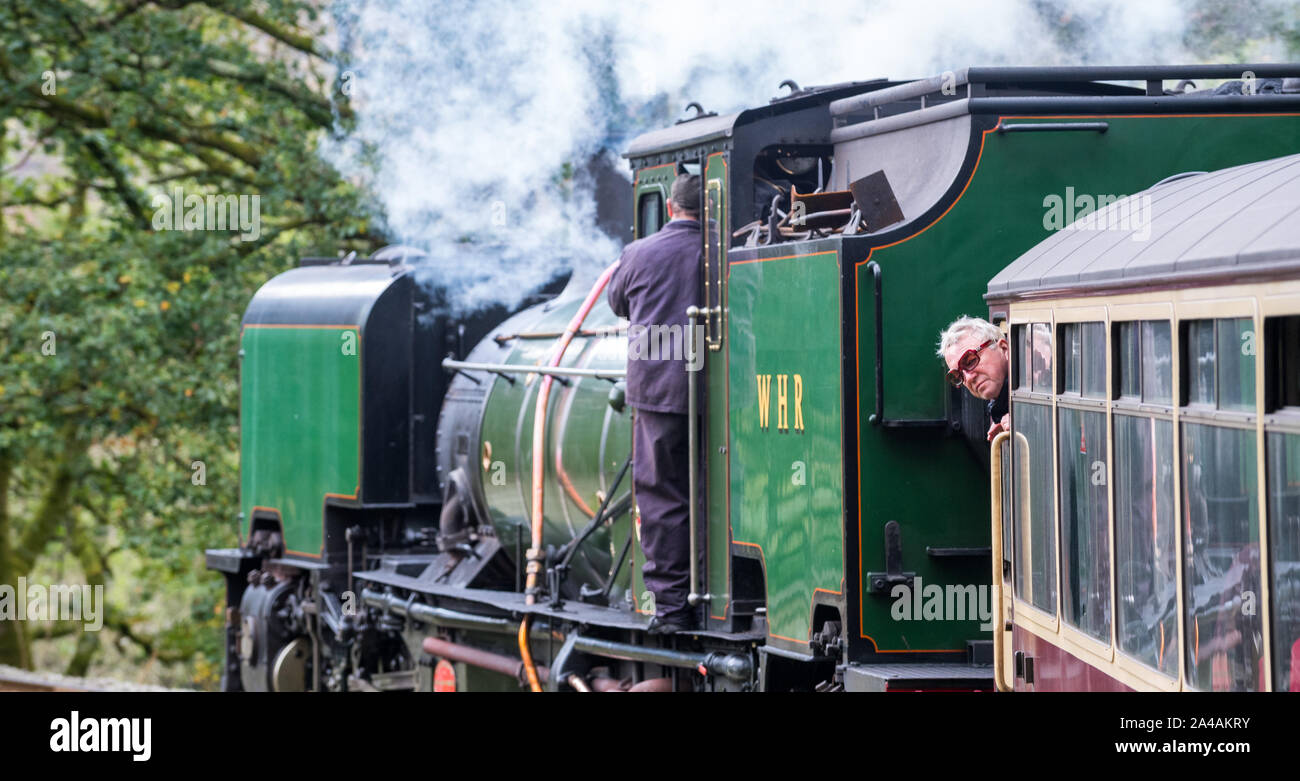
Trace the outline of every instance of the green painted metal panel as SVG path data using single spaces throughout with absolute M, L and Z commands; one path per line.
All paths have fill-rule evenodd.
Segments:
M 943 416 L 943 368 L 934 351 L 939 330 L 958 315 L 987 313 L 982 297 L 988 281 L 996 272 L 1047 236 L 1045 199 L 1055 194 L 1126 195 L 1145 189 L 1164 177 L 1186 171 L 1211 170 L 1294 152 L 1300 147 L 1300 119 L 1295 116 L 1202 116 L 1037 118 L 1033 121 L 1108 121 L 1108 132 L 985 133 L 977 167 L 963 195 L 944 216 L 919 235 L 869 254 L 883 270 L 887 418 L 930 418 Z M 988 478 L 957 438 L 937 440 L 913 433 L 880 430 L 867 422 L 874 405 L 874 308 L 871 277 L 862 258 L 853 269 L 857 292 L 859 410 L 855 424 L 860 437 L 860 501 L 847 520 L 860 526 L 861 572 L 848 572 L 850 588 L 861 587 L 860 574 L 884 569 L 883 525 L 894 519 L 902 526 L 903 570 L 915 572 L 925 585 L 989 583 L 987 559 L 940 559 L 927 555 L 926 547 L 989 546 Z M 879 651 L 963 651 L 966 639 L 988 638 L 976 621 L 895 620 L 890 597 L 867 594 L 862 590 L 861 637 L 869 637 Z
M 282 520 L 285 546 L 290 551 L 319 556 L 323 542 L 323 507 L 327 493 L 355 498 L 360 480 L 359 466 L 361 347 L 360 333 L 356 327 L 245 327 L 242 333 L 241 404 L 241 510 L 249 522 L 256 507 L 276 511 Z
M 702 424 L 701 444 L 705 454 L 705 513 L 701 523 L 705 524 L 705 562 L 701 577 L 704 590 L 713 595 L 706 612 L 712 620 L 724 620 L 730 615 L 730 570 L 731 544 L 729 482 L 730 454 L 728 366 L 730 358 L 730 340 L 723 338 L 720 351 L 706 351 L 702 376 L 698 378 L 706 416 Z M 725 226 L 729 225 L 728 183 L 728 157 L 723 152 L 709 155 L 704 171 L 709 224 L 724 228 L 715 232 L 717 246 L 709 250 L 715 287 L 720 274 L 723 280 L 721 302 L 725 307 L 727 278 L 726 255 L 729 239 Z M 718 305 L 718 290 L 713 290 L 706 305 Z
M 545 482 L 543 545 L 560 546 L 575 537 L 590 521 L 618 471 L 631 452 L 631 408 L 616 413 L 608 404 L 611 383 L 598 378 L 567 378 L 568 385 L 554 381 L 548 401 L 544 477 Z M 526 550 L 529 544 L 532 506 L 533 430 L 540 375 L 517 375 L 513 384 L 495 375 L 477 375 L 491 385 L 476 449 L 488 511 L 502 543 L 512 552 L 519 539 Z M 573 560 L 574 579 L 593 583 L 605 578 L 632 530 L 631 514 L 625 514 L 607 526 L 594 532 Z M 626 335 L 576 336 L 564 355 L 563 366 L 586 368 L 622 368 L 627 360 Z M 563 332 L 581 302 L 572 299 L 561 302 L 520 327 L 526 332 Z M 536 366 L 548 360 L 557 343 L 554 339 L 517 339 L 505 363 Z M 589 314 L 583 326 L 587 330 L 607 329 L 619 322 L 602 299 Z M 630 581 L 634 549 L 620 569 L 611 593 L 616 599 L 630 587 L 638 596 L 644 589 Z M 630 471 L 616 491 L 615 501 L 632 489 Z
M 812 599 L 816 591 L 842 592 L 843 556 L 841 312 L 839 304 L 840 265 L 837 250 L 809 250 L 808 254 L 734 263 L 730 266 L 731 396 L 730 423 L 734 448 L 731 461 L 732 527 L 736 545 L 760 548 L 766 576 L 769 634 L 803 644 L 811 632 Z

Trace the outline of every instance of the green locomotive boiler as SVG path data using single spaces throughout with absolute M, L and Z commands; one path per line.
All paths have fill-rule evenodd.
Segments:
M 708 230 L 702 231 L 698 392 L 701 502 L 693 527 L 700 560 L 691 586 L 702 629 L 666 637 L 650 636 L 630 476 L 631 420 L 621 385 L 630 339 L 589 278 L 535 292 L 520 309 L 457 314 L 444 305 L 436 275 L 413 254 L 392 251 L 352 263 L 312 262 L 270 280 L 249 303 L 242 331 L 242 546 L 207 554 L 228 585 L 226 690 L 519 690 L 861 690 L 992 689 L 988 449 L 983 404 L 946 386 L 932 343 L 948 320 L 981 308 L 985 282 L 1007 263 L 1076 217 L 1172 176 L 1282 155 L 1300 148 L 1300 65 L 1087 68 L 972 68 L 905 83 L 879 80 L 793 90 L 763 106 L 722 116 L 707 113 L 634 139 L 625 153 L 633 171 L 634 233 L 643 238 L 662 226 L 669 184 L 682 171 L 700 172 Z M 524 573 L 531 551 L 537 578 L 530 590 Z M 691 350 L 692 334 L 662 335 Z

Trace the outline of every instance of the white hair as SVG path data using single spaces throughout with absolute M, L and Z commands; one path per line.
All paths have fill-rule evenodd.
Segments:
M 1003 338 L 1002 333 L 995 325 L 981 318 L 972 317 L 963 315 L 948 325 L 941 334 L 937 350 L 937 355 L 946 361 L 948 352 L 954 348 L 956 344 L 968 336 L 973 335 L 978 337 L 979 341 L 997 341 Z

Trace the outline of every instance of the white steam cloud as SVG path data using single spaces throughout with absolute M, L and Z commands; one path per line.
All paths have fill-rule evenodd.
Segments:
M 914 78 L 971 65 L 1159 64 L 1202 61 L 1185 47 L 1188 15 L 1212 0 L 994 0 L 889 0 L 795 4 L 789 2 L 645 0 L 511 1 L 335 0 L 334 19 L 345 60 L 339 64 L 359 119 L 347 141 L 327 147 L 326 156 L 347 175 L 368 182 L 379 200 L 389 236 L 430 251 L 432 272 L 452 286 L 461 307 L 496 301 L 508 303 L 566 267 L 588 276 L 618 256 L 619 244 L 596 228 L 593 187 L 575 172 L 595 155 L 621 153 L 632 136 L 671 122 L 691 99 L 720 114 L 767 103 L 787 77 L 804 86 L 881 77 Z

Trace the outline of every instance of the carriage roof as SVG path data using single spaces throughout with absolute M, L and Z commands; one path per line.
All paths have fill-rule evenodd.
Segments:
M 1272 277 L 1300 274 L 1300 154 L 1215 171 L 1171 177 L 1146 190 L 1118 200 L 1059 230 L 1008 265 L 989 282 L 986 299 L 991 301 L 1102 289 L 1191 284 L 1216 278 Z

